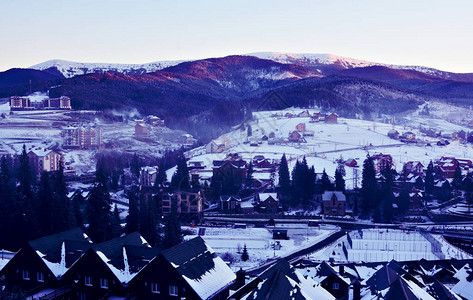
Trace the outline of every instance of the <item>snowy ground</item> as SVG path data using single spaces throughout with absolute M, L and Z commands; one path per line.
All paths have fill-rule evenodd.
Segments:
M 233 270 L 237 270 L 241 267 L 245 269 L 256 267 L 271 259 L 278 257 L 283 257 L 301 249 L 306 248 L 324 239 L 337 230 L 336 226 L 309 227 L 305 224 L 280 224 L 275 227 L 238 229 L 229 227 L 223 228 L 206 227 L 205 235 L 202 237 L 208 245 L 214 249 L 224 260 L 231 261 L 230 257 L 234 258 L 230 266 Z M 288 230 L 289 240 L 279 240 L 281 247 L 279 250 L 274 250 L 272 245 L 276 242 L 272 238 L 272 229 L 284 229 Z M 249 260 L 245 262 L 241 261 L 241 252 L 245 244 L 249 254 Z M 193 235 L 186 236 L 186 239 L 191 239 L 197 235 L 197 228 L 182 227 L 185 229 L 189 229 L 193 231 Z
M 366 229 L 361 231 L 354 231 L 349 234 L 352 240 L 352 245 L 350 245 L 346 237 L 341 238 L 335 243 L 324 249 L 312 254 L 309 258 L 313 260 L 327 260 L 332 259 L 338 262 L 376 262 L 389 261 L 393 259 L 399 261 L 407 261 L 424 259 L 431 260 L 440 259 L 439 255 L 444 255 L 444 259 L 468 259 L 473 258 L 469 254 L 451 245 L 442 238 L 441 235 L 431 235 L 436 242 L 439 242 L 434 245 L 418 232 L 411 232 L 398 230 L 374 229 Z M 347 248 L 348 258 L 343 250 L 343 246 Z

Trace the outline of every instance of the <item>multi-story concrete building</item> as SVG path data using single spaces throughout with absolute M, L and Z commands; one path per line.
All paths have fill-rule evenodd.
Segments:
M 66 148 L 92 149 L 99 149 L 102 145 L 102 131 L 100 127 L 92 126 L 82 126 L 78 127 L 68 127 L 64 128 L 62 134 L 64 137 L 64 141 L 63 146 Z
M 51 172 L 59 170 L 62 158 L 60 154 L 52 150 L 40 149 L 36 149 L 28 152 L 28 156 L 30 163 L 35 169 L 37 171 L 37 175 L 44 171 L 47 172 Z
M 11 96 L 10 99 L 10 106 L 11 110 L 49 110 L 53 109 L 70 110 L 71 108 L 71 102 L 69 97 L 63 96 L 56 98 L 46 98 L 41 100 L 33 101 L 27 97 Z

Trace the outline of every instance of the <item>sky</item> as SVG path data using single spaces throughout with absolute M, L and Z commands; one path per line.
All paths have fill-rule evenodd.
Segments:
M 81 62 L 142 63 L 165 60 L 195 59 L 267 51 L 299 53 L 326 53 L 388 64 L 419 65 L 455 72 L 473 72 L 473 0 L 396 0 L 329 0 L 321 1 L 237 0 L 214 1 L 200 0 L 129 0 L 0 0 L 0 72 L 15 67 L 25 68 L 52 59 L 61 59 Z

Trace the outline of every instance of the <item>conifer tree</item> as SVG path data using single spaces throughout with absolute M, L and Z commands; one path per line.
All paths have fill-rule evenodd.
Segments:
M 157 187 L 161 187 L 167 181 L 166 178 L 166 169 L 164 161 L 164 159 L 161 159 L 158 168 L 158 172 L 156 177 L 155 186 Z
M 164 248 L 169 248 L 179 244 L 182 242 L 182 238 L 181 229 L 177 207 L 177 200 L 173 200 L 171 204 L 171 212 L 165 219 L 165 225 Z
M 242 255 L 241 257 L 242 261 L 247 261 L 249 258 L 248 249 L 247 251 L 247 246 L 248 245 L 244 244 Z
M 324 193 L 326 191 L 332 190 L 333 187 L 331 182 L 324 168 L 322 175 L 321 182 L 321 192 Z
M 253 166 L 252 162 L 250 162 L 248 167 L 246 177 L 245 184 L 246 188 L 251 188 L 253 183 L 253 175 L 254 169 L 253 171 Z
M 335 190 L 340 191 L 345 191 L 345 180 L 341 171 L 338 167 L 335 172 Z
M 52 179 L 52 186 L 53 190 L 52 199 L 51 212 L 53 217 L 52 220 L 52 233 L 56 233 L 64 231 L 70 229 L 70 225 L 72 221 L 72 209 L 68 198 L 67 191 L 67 187 L 65 182 L 64 173 L 64 167 L 61 161 L 58 171 L 54 172 Z
M 363 164 L 362 183 L 362 188 L 361 192 L 362 196 L 362 203 L 361 207 L 363 215 L 368 215 L 373 211 L 375 207 L 376 199 L 378 193 L 377 188 L 376 174 L 372 157 L 368 156 L 365 160 Z
M 110 238 L 114 238 L 119 237 L 122 233 L 121 220 L 119 215 L 119 211 L 117 205 L 118 204 L 115 204 L 114 209 L 112 215 L 110 230 L 111 230 Z
M 17 187 L 15 209 L 15 215 L 12 228 L 15 228 L 14 241 L 19 248 L 25 241 L 34 239 L 38 233 L 37 221 L 33 203 L 34 196 L 31 184 L 33 175 L 30 167 L 25 145 L 23 145 L 23 150 L 19 158 L 18 182 L 19 182 Z
M 187 190 L 190 188 L 189 173 L 185 157 L 182 154 L 178 159 L 177 165 L 177 169 L 171 180 L 171 186 L 173 189 L 180 190 Z
M 252 129 L 251 125 L 248 125 L 247 130 L 247 135 L 248 137 L 252 136 Z
M 427 196 L 433 195 L 432 194 L 434 186 L 434 169 L 432 161 L 430 161 L 427 168 L 425 178 L 425 192 Z
M 98 182 L 91 191 L 87 203 L 86 207 L 86 211 L 87 219 L 89 224 L 88 231 L 89 235 L 94 242 L 99 243 L 103 242 L 109 238 L 111 219 L 111 212 L 110 214 L 111 203 L 110 196 L 106 187 L 104 187 L 102 183 Z
M 11 170 L 12 170 L 12 161 L 4 155 L 1 159 L 0 166 L 0 228 L 9 228 L 13 223 L 13 217 L 15 214 L 15 207 L 14 203 L 15 195 L 15 185 Z M 0 249 L 8 249 L 17 250 L 12 248 L 13 234 L 13 230 L 0 230 Z
M 78 227 L 82 228 L 83 226 L 84 219 L 81 207 L 84 202 L 84 198 L 80 192 L 79 192 L 72 200 L 73 222 L 70 227 Z
M 41 175 L 37 193 L 36 195 L 37 209 L 36 207 L 39 229 L 42 236 L 46 236 L 52 234 L 53 230 L 53 220 L 55 216 L 52 212 L 52 203 L 51 199 L 53 194 L 50 181 L 49 176 L 47 172 L 42 172 Z
M 126 217 L 126 221 L 127 221 L 125 229 L 125 233 L 129 233 L 134 232 L 139 230 L 139 222 L 140 218 L 138 206 L 138 200 L 135 195 L 137 195 L 135 193 L 131 192 L 128 197 L 129 197 L 129 207 L 128 216 Z
M 284 206 L 289 206 L 289 201 L 291 190 L 291 184 L 288 166 L 285 154 L 281 157 L 278 174 L 279 176 L 279 189 L 281 197 L 281 200 Z
M 460 189 L 462 185 L 462 181 L 463 181 L 461 169 L 459 164 L 457 163 L 454 173 L 454 175 L 453 179 L 452 184 L 455 189 Z
M 153 246 L 158 246 L 160 242 L 160 237 L 157 230 L 158 226 L 157 218 L 158 216 L 156 204 L 154 198 L 148 200 L 143 198 L 140 201 L 140 232 L 147 241 Z

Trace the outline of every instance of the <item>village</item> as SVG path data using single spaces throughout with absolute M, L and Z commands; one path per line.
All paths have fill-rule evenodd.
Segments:
M 473 151 L 467 127 L 445 135 L 393 124 L 341 118 L 335 112 L 325 113 L 318 109 L 290 109 L 283 111 L 254 112 L 254 119 L 200 147 L 190 148 L 195 141 L 191 135 L 180 132 L 168 149 L 178 149 L 177 145 L 190 145 L 183 153 L 183 164 L 168 169 L 142 161 L 137 165 L 126 168 L 110 192 L 110 198 L 122 221 L 126 221 L 131 209 L 130 194 L 141 203 L 154 202 L 159 215 L 166 218 L 173 214 L 174 206 L 184 233 L 184 243 L 164 251 L 153 247 L 137 231 L 96 245 L 81 231 L 75 229 L 32 241 L 18 253 L 4 252 L 1 273 L 6 277 L 6 286 L 19 285 L 36 299 L 60 297 L 72 293 L 94 298 L 108 296 L 124 297 L 136 293 L 149 300 L 163 293 L 194 299 L 243 299 L 257 293 L 266 293 L 290 283 L 297 291 L 322 299 L 363 299 L 386 293 L 395 298 L 401 285 L 418 297 L 470 297 L 465 274 L 471 267 L 473 251 L 464 243 L 465 224 L 472 223 L 466 182 L 473 171 Z M 87 153 L 90 157 L 81 162 L 95 163 L 93 155 L 121 143 L 114 133 L 121 125 L 92 122 L 63 122 L 54 130 L 55 138 L 42 146 L 21 140 L 8 144 L 8 137 L 1 143 L 8 154 L 26 144 L 28 157 L 38 178 L 42 172 L 57 172 L 63 163 L 69 186 L 69 196 L 72 202 L 79 198 L 86 203 L 93 192 L 95 172 L 83 172 L 75 160 Z M 379 186 L 386 180 L 386 170 L 393 170 L 392 201 L 392 220 L 388 223 L 360 216 L 363 200 L 363 166 L 367 158 L 371 160 Z M 295 169 L 304 161 L 314 172 L 314 191 L 307 204 L 291 205 L 281 192 L 281 167 L 284 159 L 294 181 Z M 156 137 L 171 133 L 160 117 L 148 116 L 128 123 L 129 140 L 154 145 Z M 187 169 L 188 187 L 181 187 L 183 181 L 175 178 L 183 169 Z M 155 270 L 164 268 L 173 276 L 163 277 Z M 343 189 L 337 183 L 337 171 L 343 178 Z M 25 261 L 37 261 L 34 266 L 25 267 Z M 87 270 L 91 264 L 97 264 L 92 273 Z M 200 275 L 188 273 L 190 269 L 196 269 Z M 288 277 L 279 278 L 280 271 Z M 394 275 L 386 279 L 386 272 Z

